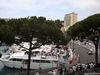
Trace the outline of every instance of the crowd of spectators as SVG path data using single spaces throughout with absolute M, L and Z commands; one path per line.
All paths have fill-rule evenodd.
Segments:
M 94 70 L 95 65 L 92 61 L 91 63 L 85 64 L 81 64 L 79 63 L 73 66 L 67 67 L 61 68 L 63 67 L 59 67 L 53 70 L 50 70 L 48 73 L 48 75 L 81 75 L 80 72 L 81 71 L 84 73 L 86 73 L 90 71 L 90 68 L 92 73 Z

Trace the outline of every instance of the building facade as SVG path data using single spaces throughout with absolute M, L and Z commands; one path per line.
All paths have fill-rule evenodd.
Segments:
M 5 21 L 9 21 L 11 19 L 7 18 L 0 18 L 0 19 L 4 19 Z
M 77 14 L 75 12 L 71 12 L 73 13 L 67 14 L 65 15 L 64 20 L 64 25 L 65 31 L 71 26 L 75 24 L 77 21 Z

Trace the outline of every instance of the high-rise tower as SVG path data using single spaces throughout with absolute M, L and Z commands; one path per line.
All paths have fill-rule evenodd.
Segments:
M 71 12 L 73 13 L 67 14 L 65 15 L 64 20 L 64 26 L 65 30 L 69 29 L 67 28 L 73 25 L 77 22 L 77 14 L 75 12 Z

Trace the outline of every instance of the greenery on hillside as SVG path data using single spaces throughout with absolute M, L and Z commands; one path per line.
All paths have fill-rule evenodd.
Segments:
M 50 20 L 46 20 L 46 18 L 44 17 L 39 17 L 33 16 L 31 17 L 24 18 L 14 19 L 10 19 L 10 20 L 6 22 L 5 20 L 1 19 L 0 20 L 0 39 L 1 41 L 6 43 L 7 44 L 11 44 L 15 42 L 15 35 L 19 35 L 23 38 L 20 40 L 29 41 L 30 39 L 30 35 L 34 34 L 32 35 L 37 38 L 38 38 L 38 41 L 42 43 L 52 43 L 52 41 L 57 44 L 66 44 L 66 39 L 61 31 L 61 29 L 60 31 L 62 25 L 60 20 L 54 20 L 56 21 Z

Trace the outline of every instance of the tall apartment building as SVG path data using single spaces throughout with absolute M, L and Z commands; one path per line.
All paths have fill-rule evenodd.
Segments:
M 73 25 L 77 22 L 77 14 L 75 12 L 71 12 L 73 13 L 67 14 L 65 15 L 64 20 L 64 24 L 65 32 L 68 28 L 69 27 Z

